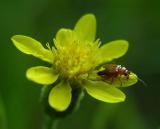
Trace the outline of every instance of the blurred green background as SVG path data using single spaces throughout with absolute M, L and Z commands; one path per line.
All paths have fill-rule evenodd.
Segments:
M 26 69 L 32 66 L 43 65 L 44 62 L 21 53 L 14 47 L 10 39 L 14 34 L 22 34 L 33 37 L 38 40 L 44 43 L 48 42 L 52 43 L 52 40 L 57 30 L 62 27 L 72 28 L 77 20 L 85 13 L 95 13 L 97 20 L 97 37 L 100 38 L 103 43 L 117 39 L 127 39 L 130 43 L 130 47 L 128 53 L 122 58 L 116 61 L 117 64 L 121 64 L 126 66 L 133 71 L 138 74 L 140 78 L 144 80 L 149 86 L 145 86 L 141 83 L 137 83 L 134 87 L 125 88 L 124 91 L 127 95 L 127 99 L 124 103 L 114 104 L 108 104 L 97 101 L 87 95 L 85 97 L 81 103 L 79 110 L 64 119 L 60 122 L 59 129 L 142 129 L 160 129 L 160 86 L 159 82 L 160 76 L 160 4 L 159 0 L 145 1 L 147 0 L 0 0 L 0 74 L 1 72 L 0 81 L 0 129 L 42 129 L 43 121 L 43 111 L 39 99 L 41 86 L 31 82 L 26 79 L 25 74 Z

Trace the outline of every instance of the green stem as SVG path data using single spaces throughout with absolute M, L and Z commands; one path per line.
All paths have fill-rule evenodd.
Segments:
M 2 99 L 0 95 L 0 129 L 2 128 L 3 129 L 7 129 L 7 124 L 5 110 L 4 105 Z
M 43 129 L 57 129 L 58 119 L 56 118 L 51 117 L 47 115 L 45 117 L 45 123 Z

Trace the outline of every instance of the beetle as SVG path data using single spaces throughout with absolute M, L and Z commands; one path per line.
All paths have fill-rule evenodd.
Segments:
M 130 71 L 125 67 L 120 65 L 114 64 L 107 64 L 103 66 L 104 70 L 98 72 L 97 74 L 100 76 L 103 81 L 108 81 L 106 82 L 110 81 L 108 82 L 113 83 L 113 81 L 118 79 L 120 82 L 122 87 L 122 82 L 121 77 L 123 77 L 121 76 L 126 77 L 126 82 L 129 78 L 129 74 L 130 76 L 131 71 Z M 143 80 L 138 77 L 137 78 L 144 86 L 148 86 L 147 85 Z
M 106 80 L 110 80 L 111 78 L 111 83 L 115 80 L 113 79 L 117 79 L 118 78 L 122 85 L 122 83 L 120 79 L 121 76 L 125 76 L 127 81 L 129 78 L 130 72 L 127 68 L 120 65 L 114 64 L 107 64 L 103 66 L 104 70 L 98 72 L 97 74 L 105 81 Z

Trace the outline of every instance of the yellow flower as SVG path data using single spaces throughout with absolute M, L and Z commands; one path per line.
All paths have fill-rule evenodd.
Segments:
M 45 85 L 52 85 L 53 87 L 50 92 L 48 98 L 49 105 L 53 108 L 58 111 L 62 111 L 66 110 L 69 106 L 71 102 L 72 96 L 72 89 L 81 87 L 86 90 L 88 94 L 97 99 L 106 102 L 114 103 L 124 101 L 125 99 L 125 94 L 117 88 L 120 84 L 116 85 L 105 82 L 104 81 L 91 79 L 92 74 L 97 70 L 96 68 L 101 64 L 106 63 L 113 60 L 118 58 L 124 55 L 128 49 L 128 42 L 124 40 L 116 40 L 103 45 L 101 45 L 100 39 L 95 39 L 96 31 L 96 20 L 94 14 L 86 14 L 80 18 L 80 19 L 76 24 L 73 30 L 64 28 L 60 29 L 57 33 L 54 39 L 54 46 L 50 47 L 48 43 L 46 49 L 41 45 L 42 44 L 33 38 L 21 35 L 16 35 L 11 38 L 15 46 L 22 52 L 26 54 L 32 55 L 38 58 L 51 64 L 51 67 L 38 66 L 27 69 L 26 75 L 28 79 L 40 84 Z M 131 73 L 128 80 L 124 84 L 124 86 L 132 85 L 137 82 L 137 76 L 133 73 Z M 58 80 L 58 83 L 55 84 L 53 83 Z

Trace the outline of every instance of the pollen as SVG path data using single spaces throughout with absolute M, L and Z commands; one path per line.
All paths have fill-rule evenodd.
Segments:
M 59 44 L 55 47 L 58 48 L 54 51 L 56 51 L 56 56 L 54 60 L 55 65 L 60 74 L 66 78 L 70 78 L 69 79 L 78 77 L 82 75 L 86 74 L 91 70 L 95 68 L 98 60 L 97 59 L 98 54 L 97 51 L 99 48 L 100 44 L 99 40 L 95 41 L 94 43 L 92 42 L 76 40 L 70 39 L 70 42 L 69 42 L 64 45 Z

